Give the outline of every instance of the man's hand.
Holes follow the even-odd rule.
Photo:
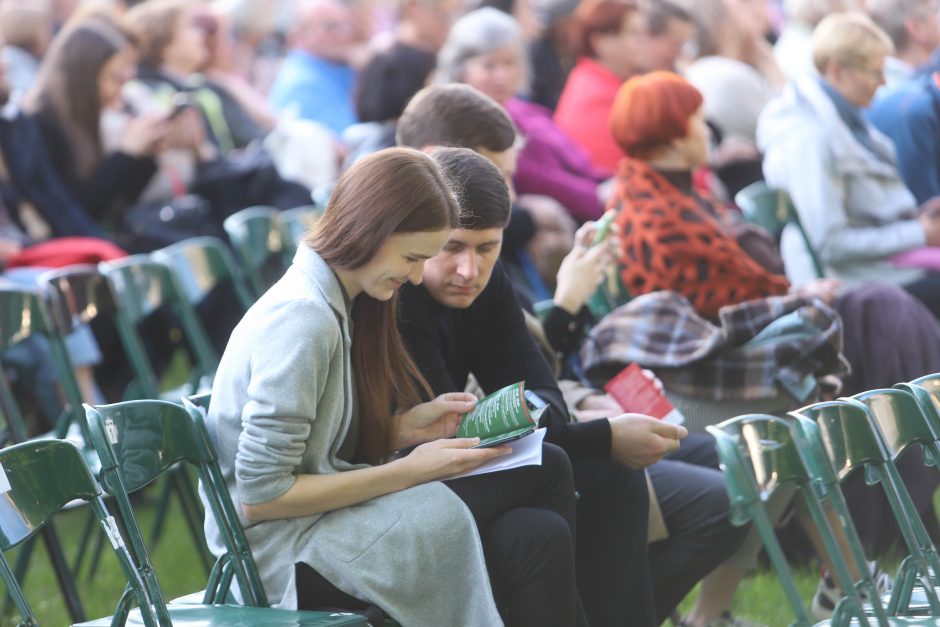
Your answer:
[[[611,456],[629,467],[637,469],[644,468],[658,461],[667,454],[679,448],[680,442],[688,433],[684,427],[669,423],[641,414],[627,413],[609,419],[611,431]]]
[[[393,450],[399,449],[416,444],[454,436],[462,415],[472,410],[476,404],[476,397],[470,393],[456,392],[443,394],[428,402],[420,404],[405,413],[396,415],[393,420],[390,442]]]

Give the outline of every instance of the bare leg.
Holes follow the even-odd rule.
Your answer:
[[[83,400],[88,403],[94,405],[103,404],[106,402],[94,378],[94,369],[90,366],[76,366],[75,371],[76,378]]]
[[[685,624],[691,627],[703,627],[716,620],[729,608],[733,597],[738,585],[746,573],[746,568],[732,559],[719,566],[703,579],[697,599],[691,611],[684,619]]]

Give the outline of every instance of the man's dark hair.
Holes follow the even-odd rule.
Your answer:
[[[431,146],[462,147],[474,150],[482,148],[496,152],[503,152],[515,145],[517,134],[515,127],[505,110],[496,102],[476,89],[464,84],[431,85],[416,94],[399,119],[396,137],[398,145],[421,149]]]
[[[511,202],[508,186],[500,170],[487,158],[468,148],[441,147],[434,150],[431,155],[451,183],[458,198],[459,212],[457,228],[472,230],[482,230],[494,228],[504,229],[509,223]]]
[[[375,54],[359,74],[355,99],[357,116],[361,122],[383,122],[399,118],[409,101],[425,84],[427,78],[436,65],[434,55],[409,46],[397,44],[389,49]]]
[[[655,36],[659,35],[665,32],[668,27],[670,20],[676,20],[689,23],[694,23],[693,17],[682,7],[668,0],[659,0],[655,2],[647,3],[644,7],[642,13],[645,19],[647,31],[650,35]]]

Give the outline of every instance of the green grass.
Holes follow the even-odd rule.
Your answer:
[[[732,610],[734,617],[774,627],[789,625],[793,619],[792,612],[775,573],[769,570],[760,570],[745,578],[739,586],[732,603]],[[818,570],[806,568],[800,569],[794,567],[793,574],[798,587],[808,607],[819,580]],[[691,610],[698,591],[697,587],[679,606],[680,613],[684,614]]]
[[[149,546],[161,586],[168,600],[203,588],[208,577],[199,561],[181,513],[173,498],[160,542],[155,546]],[[41,625],[53,627],[69,625],[70,620],[42,541],[36,544],[24,582],[24,592]],[[94,577],[88,577],[88,558],[76,584],[88,620],[111,615],[126,581],[111,547],[106,544]],[[88,515],[86,507],[60,513],[53,520],[70,564],[82,540],[81,535]],[[149,538],[155,509],[153,505],[134,506],[145,539]],[[11,604],[0,621],[3,626],[15,626],[19,618]],[[150,487],[148,491],[155,499],[162,484],[158,483],[156,489]],[[15,562],[17,551],[10,553],[11,568]]]

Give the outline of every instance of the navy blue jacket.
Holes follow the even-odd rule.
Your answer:
[[[18,197],[31,203],[51,227],[54,236],[102,236],[102,231],[64,183],[50,159],[37,124],[32,118],[20,114],[11,119],[0,119],[0,146],[9,174],[11,187]],[[16,203],[9,203],[9,209],[13,218],[19,221]]]
[[[894,142],[897,152],[898,167],[905,182],[919,203],[940,195],[940,90],[929,73],[889,89],[883,89],[877,96],[867,115],[870,122]]]

